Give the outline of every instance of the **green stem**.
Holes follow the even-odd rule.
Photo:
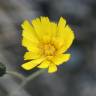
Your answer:
[[[25,79],[22,83],[20,87],[20,89],[24,87],[28,82],[34,79],[45,71],[44,69],[40,69],[42,70],[37,71]]]
[[[13,71],[6,71],[7,74],[14,76],[18,78],[23,81],[25,78],[23,75],[17,72]]]
[[[20,91],[20,89],[24,88],[26,85],[27,84],[29,84],[27,83],[34,79],[38,76],[44,72],[45,72],[45,69],[41,69],[41,70],[35,72],[31,75],[23,80],[20,86],[13,92],[8,96],[13,96]]]

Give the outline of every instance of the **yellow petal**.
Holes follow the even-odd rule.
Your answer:
[[[66,20],[62,17],[61,16],[58,24],[59,31],[60,29],[61,31],[63,26],[64,28],[66,25]]]
[[[44,57],[39,59],[33,60],[31,61],[23,64],[20,66],[26,70],[31,70],[32,69],[41,63],[45,58]]]
[[[50,22],[48,17],[41,17],[42,30],[42,31],[44,35],[45,36],[46,36],[50,37],[51,35],[51,29]]]
[[[48,17],[41,17],[42,29],[44,30],[42,31],[44,35],[43,35],[42,39],[43,37],[43,42],[47,43],[48,41],[48,43],[53,40],[52,39],[56,34],[57,24],[56,24],[52,22],[50,22]]]
[[[66,24],[66,20],[61,17],[58,25],[56,36],[56,39],[55,46],[58,42],[58,44],[57,48],[60,49],[60,53],[63,53],[68,50],[68,49],[71,45],[73,41],[74,37],[74,34],[70,27],[67,25]],[[59,43],[60,43],[60,44],[59,45]]]
[[[52,36],[56,36],[57,26],[57,24],[53,22],[51,22],[51,30]]]
[[[43,37],[42,31],[41,22],[39,18],[32,20],[32,24],[37,35],[40,40],[41,40],[42,35]]]
[[[27,60],[36,59],[40,58],[41,54],[40,53],[35,51],[36,52],[26,52],[24,56],[24,60]]]
[[[49,66],[48,73],[52,73],[57,71],[57,66],[55,64],[51,63]]]
[[[35,52],[36,50],[36,52],[39,51],[38,44],[34,42],[30,42],[30,40],[26,38],[23,38],[22,41],[22,46],[26,47],[28,51],[30,51]]]
[[[71,45],[74,39],[74,33],[73,32],[68,25],[64,28],[64,30],[63,34],[58,38],[62,39],[60,40],[61,44],[62,45],[58,46],[59,48],[58,52],[61,53],[63,53],[68,50],[68,49]]]
[[[57,38],[61,37],[60,38],[63,37],[65,32],[64,33],[64,29],[66,25],[66,21],[67,20],[63,19],[63,17],[61,17],[58,24],[57,28],[56,37],[59,37]]]
[[[57,28],[57,24],[52,22],[51,23],[51,35],[52,33],[51,39],[51,43],[54,44],[54,40],[56,40],[56,36]]]
[[[30,24],[26,19],[22,25],[21,25],[23,29],[22,35],[23,37],[22,41],[22,45],[28,49],[30,51],[35,51],[39,48],[37,48],[39,42],[38,38],[37,38],[33,28],[31,24]]]
[[[38,42],[38,39],[34,30],[34,29],[30,23],[26,20],[25,20],[22,25],[21,25],[23,29],[22,36],[30,40],[31,43],[31,41],[34,42]]]
[[[60,54],[56,55],[56,56],[52,58],[52,62],[56,64],[57,65],[63,64],[63,63],[68,61],[70,58],[70,54]]]
[[[32,21],[33,26],[34,26],[35,29],[38,36],[40,38],[40,40],[42,40],[43,42],[46,42],[46,38],[47,38],[47,41],[50,41],[50,38],[51,38],[51,26],[50,26],[50,22],[48,17],[42,17],[40,19],[38,18]],[[47,37],[45,38],[45,37]]]
[[[50,63],[48,60],[44,60],[38,67],[39,68],[48,68],[48,67]]]

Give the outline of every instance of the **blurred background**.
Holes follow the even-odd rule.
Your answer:
[[[28,84],[23,88],[17,92],[16,93],[15,91],[20,84],[21,82],[19,79],[13,76],[9,75],[5,75],[2,77],[0,77],[0,96],[10,96],[11,92],[15,92],[15,94],[11,96],[96,96],[96,44],[96,0],[0,0],[0,62],[4,63],[7,68],[7,70],[12,70],[20,73],[26,77],[26,79],[29,75],[38,70],[39,69],[35,69],[31,71],[26,71],[19,67],[23,63],[24,63],[23,57],[24,53],[26,50],[25,48],[21,46],[21,37],[22,39],[21,32],[21,23],[26,19],[30,20],[30,21],[35,18],[41,16],[47,16],[53,21],[58,22],[59,19],[62,15],[65,19],[66,17],[67,22],[71,27],[74,31],[76,35],[76,39],[75,39],[73,44],[68,52],[72,53],[72,57],[67,63],[62,65],[58,67],[58,72],[51,74],[49,74],[46,72],[36,78],[32,81],[28,82]]]

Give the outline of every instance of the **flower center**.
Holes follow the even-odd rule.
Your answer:
[[[42,51],[44,55],[49,56],[53,56],[54,55],[56,50],[54,45],[49,43],[47,44],[43,44],[41,48]]]

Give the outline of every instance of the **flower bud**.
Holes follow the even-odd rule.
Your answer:
[[[6,69],[5,65],[0,62],[0,77],[1,77],[6,73]]]

